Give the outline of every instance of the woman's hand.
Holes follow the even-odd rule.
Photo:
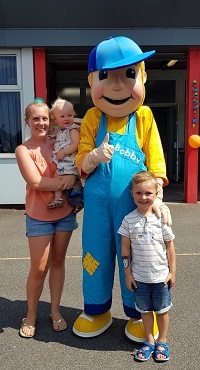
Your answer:
[[[74,185],[76,181],[77,177],[76,175],[70,174],[68,175],[58,176],[59,179],[61,179],[61,181],[59,185],[57,190],[63,190],[61,191],[72,188]]]

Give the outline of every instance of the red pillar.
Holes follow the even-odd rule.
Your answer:
[[[198,148],[193,148],[188,144],[188,140],[191,135],[199,135],[199,98],[200,76],[200,49],[189,49],[188,52],[187,78],[186,95],[186,125],[185,140],[186,138],[185,147],[185,178],[184,182],[185,188],[185,199],[186,203],[197,203],[198,197]]]
[[[47,97],[46,78],[46,67],[45,50],[42,48],[35,48],[34,51],[34,75],[35,93],[35,97],[39,97],[45,100],[45,102],[47,101]]]

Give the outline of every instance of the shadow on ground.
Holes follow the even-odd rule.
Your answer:
[[[126,337],[124,331],[127,321],[123,319],[113,318],[113,323],[109,329],[103,334],[105,335],[92,338],[81,338],[76,336],[72,331],[73,323],[83,310],[61,306],[61,313],[68,323],[68,328],[64,331],[59,333],[52,330],[52,325],[50,317],[49,319],[50,304],[40,300],[38,307],[38,313],[36,327],[36,336],[31,340],[40,341],[46,343],[52,342],[61,344],[76,348],[80,348],[84,350],[113,351],[133,351],[134,348],[140,348],[139,344],[131,342]],[[1,323],[0,334],[4,332],[4,328],[12,328],[18,331],[23,317],[25,316],[26,310],[26,301],[18,301],[20,300],[13,301],[0,297],[0,307],[2,312],[4,312],[1,318]],[[126,340],[122,341],[123,335]],[[25,339],[19,338],[23,341]]]

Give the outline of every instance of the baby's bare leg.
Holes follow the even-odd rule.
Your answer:
[[[63,206],[64,202],[64,201],[62,197],[62,191],[60,190],[56,190],[58,191],[54,191],[54,198],[48,203],[47,207],[50,209],[51,209]],[[56,172],[53,177],[55,177],[53,178],[57,177],[61,175]]]
[[[62,191],[60,190],[56,190],[54,193],[54,198],[57,198],[62,199]],[[53,177],[55,178],[56,177],[61,176],[61,174],[57,172],[55,172]]]

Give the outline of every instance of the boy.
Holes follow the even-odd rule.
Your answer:
[[[146,334],[147,340],[139,351],[135,354],[135,358],[139,361],[147,361],[155,350],[155,361],[168,361],[170,357],[167,341],[167,334],[169,322],[168,312],[172,305],[170,290],[174,285],[175,281],[176,264],[175,259],[175,252],[173,240],[175,237],[170,227],[163,223],[161,218],[158,218],[154,212],[152,206],[158,191],[158,181],[154,174],[148,171],[140,171],[133,177],[131,194],[137,207],[134,211],[125,216],[119,229],[118,233],[122,235],[121,248],[121,253],[124,269],[126,284],[129,290],[135,293],[135,307],[141,314]],[[153,311],[156,313],[159,335],[156,343],[154,343],[153,328]]]

